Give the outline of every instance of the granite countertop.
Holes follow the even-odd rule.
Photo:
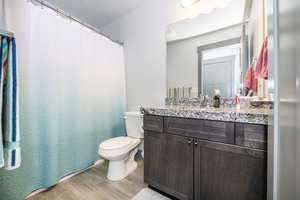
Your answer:
[[[186,118],[203,119],[211,120],[226,121],[245,123],[256,124],[263,124],[268,125],[269,108],[249,109],[225,108],[201,108],[198,106],[193,106],[171,105],[165,105],[163,106],[156,106],[142,107],[140,109],[143,114],[147,114],[163,116],[178,117]]]

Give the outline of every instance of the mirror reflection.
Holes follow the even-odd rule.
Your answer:
[[[205,95],[212,96],[215,89],[220,90],[222,97],[234,97],[237,93],[246,95],[251,93],[251,95],[259,93],[256,88],[246,88],[244,79],[251,66],[255,65],[258,55],[266,37],[266,17],[263,8],[260,3],[265,1],[257,0],[231,0],[225,7],[213,9],[208,13],[200,13],[169,25],[166,30],[167,46],[167,97],[197,97],[201,95]],[[262,91],[266,88],[260,88]]]
[[[235,95],[240,87],[241,77],[241,64],[240,60],[241,54],[241,46],[240,42],[241,38],[237,38],[235,39],[227,40],[212,44],[198,47],[198,64],[199,76],[198,83],[199,87],[199,92],[204,95],[212,96],[214,89],[218,89],[222,92],[222,96],[227,97],[231,97]]]

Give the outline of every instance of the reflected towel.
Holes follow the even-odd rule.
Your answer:
[[[257,79],[260,78],[268,79],[266,78],[268,78],[268,39],[265,39],[265,40],[262,47],[257,64],[255,70],[255,75]]]
[[[258,82],[255,76],[255,73],[253,67],[249,67],[247,71],[244,78],[244,88],[251,90],[255,92],[257,91]]]

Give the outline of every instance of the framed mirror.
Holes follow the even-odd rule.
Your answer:
[[[235,96],[235,94],[244,92],[243,81],[247,70],[251,66],[259,51],[266,33],[261,30],[266,29],[265,24],[265,17],[260,4],[263,0],[231,0],[225,7],[213,9],[208,13],[200,13],[196,16],[190,17],[168,25],[166,30],[167,50],[167,97],[179,97],[192,98],[204,95],[212,96],[215,88],[221,91],[221,96],[230,98]]]

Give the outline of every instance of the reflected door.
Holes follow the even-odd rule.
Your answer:
[[[217,58],[206,60],[203,61],[202,70],[202,94],[212,96],[213,94],[214,89],[219,89],[221,92],[221,96],[228,97],[232,97],[234,93],[234,76],[235,56],[227,56],[225,57]]]

